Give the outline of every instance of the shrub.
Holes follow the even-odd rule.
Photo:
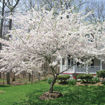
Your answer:
[[[104,84],[105,86],[105,80],[102,80],[102,84]]]
[[[85,83],[92,82],[92,80],[93,76],[90,74],[79,74],[77,77],[77,78],[82,80],[82,82],[87,82]]]
[[[68,80],[68,85],[75,85],[77,81],[75,79],[72,79]]]
[[[100,79],[97,77],[93,77],[92,80],[93,84],[94,83],[100,82]]]
[[[77,75],[77,73],[73,73],[73,78],[74,76],[76,80],[77,78],[78,73]]]
[[[48,78],[47,82],[49,83],[47,84],[52,84],[50,83],[54,80],[52,78]]]
[[[62,83],[68,82],[67,81],[70,77],[70,75],[60,75],[56,78],[61,81],[59,82]]]
[[[100,70],[102,71],[98,71],[97,74],[98,77],[105,78],[105,70]]]

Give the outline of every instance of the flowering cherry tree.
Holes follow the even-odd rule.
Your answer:
[[[98,24],[92,24],[85,20],[88,15],[89,17],[90,13],[83,15],[81,14],[83,13],[72,13],[72,11],[71,10],[67,10],[60,13],[57,16],[53,15],[53,10],[49,12],[47,11],[38,11],[32,10],[25,14],[19,14],[14,16],[13,19],[14,23],[14,28],[10,31],[9,35],[11,35],[11,36],[8,41],[6,40],[0,39],[0,43],[2,43],[3,47],[0,53],[0,57],[1,57],[0,61],[0,65],[1,67],[0,71],[13,71],[17,73],[19,73],[23,71],[27,71],[29,72],[33,70],[39,71],[43,71],[39,68],[46,62],[47,62],[53,76],[53,80],[50,87],[49,92],[52,93],[53,91],[53,87],[56,81],[58,75],[62,73],[58,73],[56,69],[59,65],[59,60],[60,62],[61,57],[65,57],[69,55],[77,62],[79,62],[83,64],[87,62],[89,62],[92,57],[100,57],[100,59],[103,53],[105,45],[105,39],[105,35],[101,24],[97,25]]]

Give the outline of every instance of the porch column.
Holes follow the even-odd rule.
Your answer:
[[[62,62],[63,64],[62,59],[61,57],[60,64],[60,72],[64,71],[63,70],[63,65]]]
[[[88,64],[86,64],[86,74],[88,74],[89,73],[88,68]]]
[[[66,56],[65,61],[65,68],[68,69],[68,58]]]
[[[100,60],[100,70],[102,70],[102,60]]]
[[[77,65],[74,65],[75,63],[74,59],[73,61],[73,69],[74,73],[76,73],[76,69],[75,66]]]

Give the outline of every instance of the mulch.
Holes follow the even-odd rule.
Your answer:
[[[102,86],[104,85],[100,82],[96,83],[84,83],[78,82],[77,81],[76,86]]]
[[[41,100],[46,100],[59,98],[59,97],[63,96],[62,93],[55,91],[52,93],[46,92],[39,97]]]

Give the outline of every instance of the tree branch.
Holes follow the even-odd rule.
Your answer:
[[[20,0],[16,0],[15,6],[14,4],[13,7],[10,3],[10,1],[8,0],[7,3],[5,1],[5,5],[10,9],[11,13],[18,4]]]
[[[63,73],[67,71],[69,71],[67,70],[71,68],[75,65],[77,64],[75,63],[67,69],[57,74],[58,75]]]

